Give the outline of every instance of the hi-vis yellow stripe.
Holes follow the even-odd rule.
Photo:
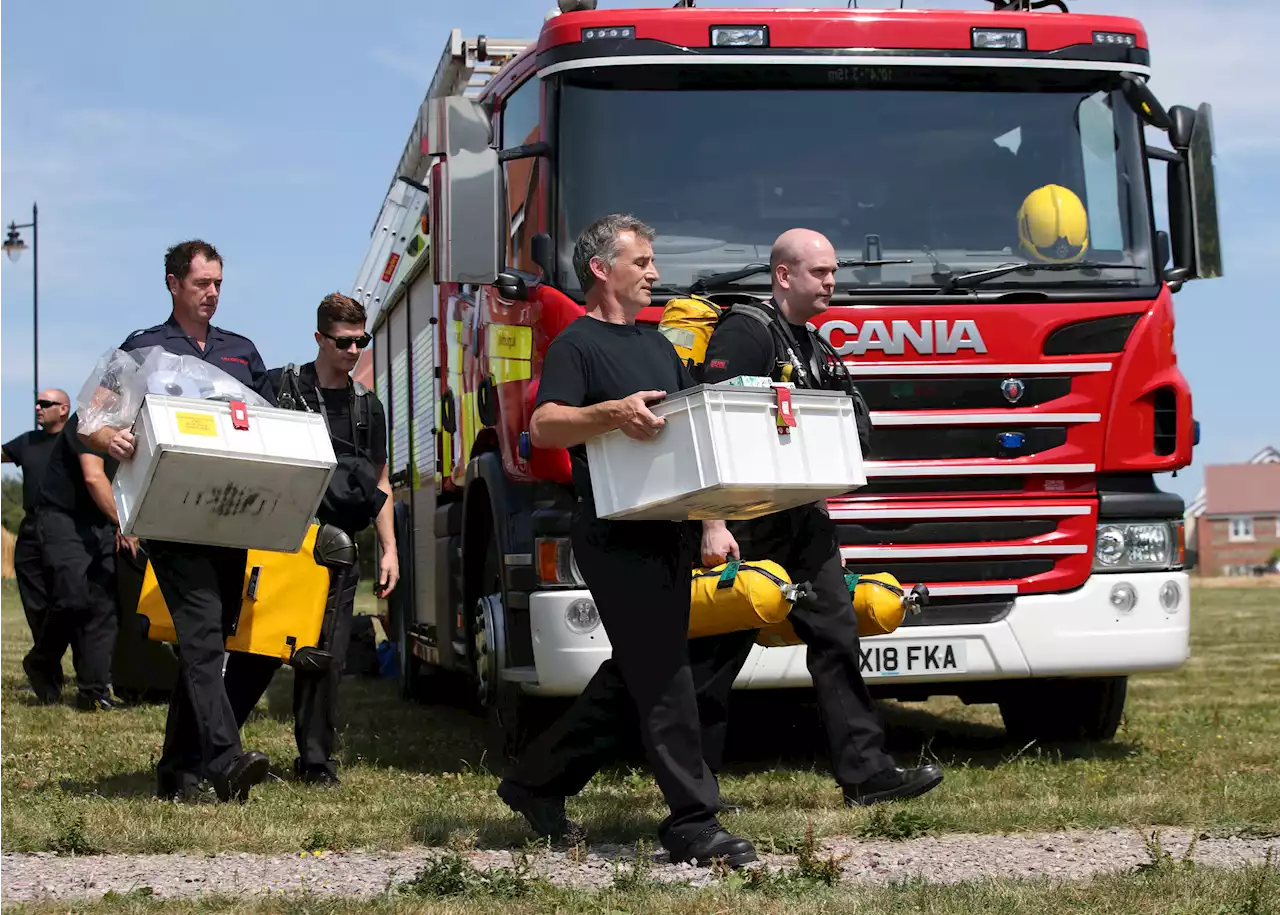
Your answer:
[[[525,380],[531,378],[532,331],[529,326],[490,324],[487,329],[487,348],[489,360],[489,370],[497,384]]]
[[[490,324],[487,329],[488,353],[491,360],[497,358],[530,360],[532,353],[532,332],[529,326]]]
[[[500,384],[530,379],[532,362],[526,359],[510,359],[490,357],[489,364],[490,371],[494,378],[495,383]]]

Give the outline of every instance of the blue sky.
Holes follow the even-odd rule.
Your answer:
[[[349,290],[399,154],[451,26],[468,33],[532,38],[555,0],[470,0],[464,3],[225,2],[193,5],[154,1],[114,4],[74,3],[4,4],[0,41],[0,220],[28,222],[33,199],[41,208],[41,383],[76,391],[98,355],[134,329],[166,318],[162,252],[174,240],[199,234],[215,243],[226,257],[225,282],[217,323],[252,336],[269,365],[310,356],[314,305],[326,291]],[[1193,467],[1163,484],[1190,498],[1199,486],[1202,464],[1243,460],[1266,444],[1280,444],[1277,369],[1280,313],[1267,273],[1280,257],[1280,229],[1272,206],[1280,195],[1280,95],[1273,91],[1274,36],[1280,31],[1280,5],[1270,0],[1070,0],[1074,11],[1136,16],[1145,23],[1153,50],[1154,88],[1166,105],[1214,103],[1227,277],[1188,285],[1176,298],[1178,355],[1192,386],[1204,437]],[[29,251],[18,264],[0,260],[1,432],[4,441],[28,427],[31,414],[31,265]],[[918,7],[987,8],[980,0],[920,0]],[[776,5],[844,7],[843,0],[778,1]],[[861,0],[859,6],[897,6],[896,2]],[[699,7],[734,5],[700,0]]]

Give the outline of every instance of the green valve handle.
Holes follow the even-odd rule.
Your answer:
[[[737,575],[740,564],[740,560],[730,560],[724,569],[717,584],[717,590],[732,587]]]

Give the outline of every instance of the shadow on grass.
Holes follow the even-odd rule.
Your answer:
[[[96,796],[107,798],[155,798],[157,785],[155,770],[148,770],[124,773],[117,773],[90,781],[79,781],[68,779],[61,780],[58,785],[65,794],[91,797]]]
[[[1002,727],[947,718],[916,706],[884,703],[880,705],[886,732],[886,748],[903,766],[936,760],[942,767],[999,768],[1030,751],[1045,752],[1054,760],[1093,759],[1108,760],[1129,758],[1140,750],[1137,745],[1121,741],[1044,743],[1028,747],[1026,741],[1011,739]],[[726,745],[726,774],[750,774],[780,767],[827,770],[828,752],[821,720],[811,692],[794,696],[748,695],[734,698]]]

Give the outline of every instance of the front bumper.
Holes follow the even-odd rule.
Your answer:
[[[1092,575],[1080,589],[1066,593],[1019,596],[1008,614],[999,621],[974,625],[916,626],[861,641],[863,676],[868,682],[953,682],[1035,677],[1124,675],[1137,672],[1175,669],[1185,662],[1189,653],[1190,594],[1188,574],[1182,572]],[[536,679],[524,686],[533,695],[570,696],[579,693],[611,651],[603,625],[586,635],[573,632],[565,622],[565,610],[573,600],[591,597],[587,590],[535,592],[529,600]],[[735,689],[766,689],[810,686],[804,645],[772,648],[755,647],[735,682]],[[1111,589],[1122,582],[1131,585],[1138,597],[1131,611],[1119,613],[1110,602]],[[1170,611],[1162,608],[1160,591],[1169,581],[1177,585],[1181,594]]]

